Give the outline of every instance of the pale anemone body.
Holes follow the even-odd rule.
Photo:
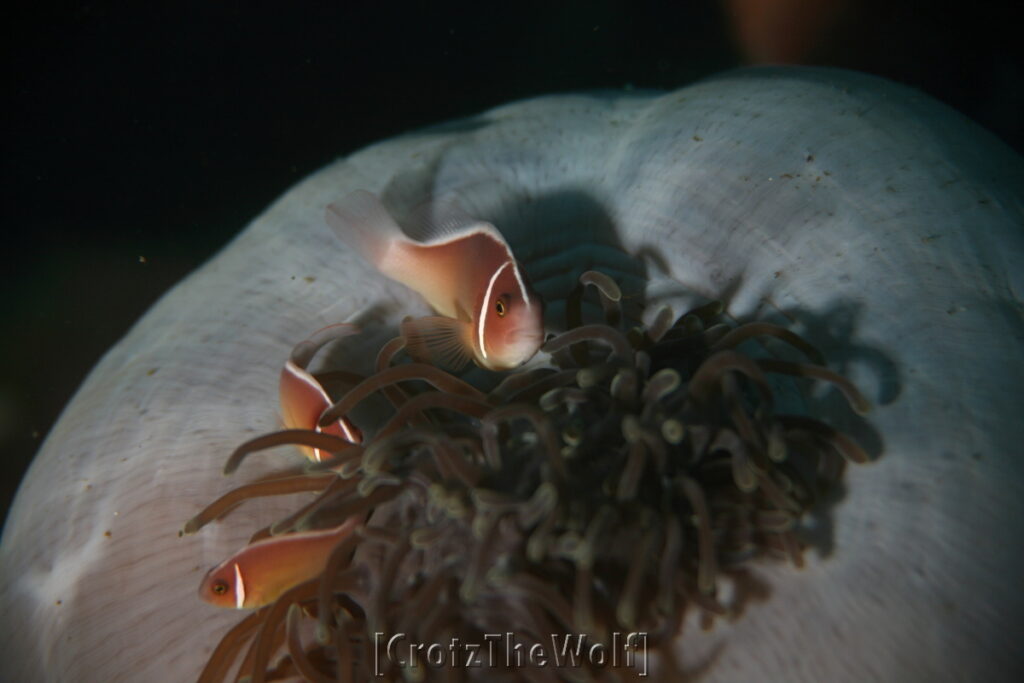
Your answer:
[[[681,304],[695,294],[726,299],[730,316],[788,318],[877,404],[868,426],[838,409],[835,395],[812,401],[826,420],[861,437],[880,460],[848,471],[846,497],[834,507],[830,556],[809,553],[807,568],[769,567],[760,571],[771,592],[733,624],[720,621],[708,636],[692,629],[680,640],[684,663],[718,651],[707,680],[997,680],[1015,664],[1014,626],[1023,610],[1019,533],[1024,515],[1024,423],[1018,415],[1023,383],[1024,164],[993,137],[923,95],[883,81],[844,72],[757,70],[731,73],[667,95],[550,97],[509,105],[470,120],[383,142],[337,162],[290,190],[212,261],[168,294],[96,367],[41,448],[11,510],[0,555],[1,679],[41,681],[186,680],[194,676],[237,613],[199,603],[194,594],[204,572],[239,547],[255,529],[294,509],[294,499],[253,503],[193,537],[177,537],[183,522],[235,483],[219,476],[226,455],[244,439],[277,428],[276,377],[292,346],[311,331],[364,311],[372,334],[344,341],[346,359],[365,354],[362,371],[403,314],[426,312],[407,290],[385,279],[336,242],[322,222],[323,206],[360,187],[382,195],[386,201],[456,190],[472,208],[510,230],[513,249],[536,227],[562,226],[561,257],[521,256],[542,295],[557,291],[557,263],[617,270],[613,251],[585,243],[597,222],[613,227],[626,251],[652,248],[666,259],[672,277],[656,276],[647,296]],[[279,454],[245,464],[247,478],[283,459]],[[623,265],[617,274],[628,282],[640,272]]]

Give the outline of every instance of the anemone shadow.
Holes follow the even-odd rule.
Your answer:
[[[903,387],[898,363],[883,350],[858,339],[858,322],[863,314],[863,303],[835,301],[826,309],[816,311],[800,307],[781,309],[766,304],[751,317],[762,320],[775,318],[775,322],[799,334],[821,352],[829,368],[845,378],[856,368],[865,369],[876,378],[873,391],[864,392],[873,405],[887,405],[897,400]],[[795,413],[822,420],[852,438],[864,451],[871,463],[883,457],[885,446],[882,434],[871,424],[871,414],[861,415],[854,411],[840,391],[829,383],[804,377],[770,374],[777,400],[776,409],[788,413]],[[844,475],[849,464],[837,453],[833,453],[828,464],[832,469],[829,485],[816,488],[815,501],[804,515],[796,533],[802,544],[823,559],[835,553],[835,514],[848,493]],[[749,340],[738,348],[753,357],[765,357],[805,363],[809,360],[795,349],[780,340],[768,337]],[[770,311],[768,317],[757,314]]]
[[[799,332],[824,353],[826,357],[840,374],[848,375],[855,364],[862,364],[871,370],[877,379],[877,390],[872,398],[879,405],[888,405],[898,398],[902,390],[902,379],[899,367],[893,359],[880,349],[856,340],[858,322],[864,314],[864,304],[840,301],[833,303],[826,311],[814,312],[804,309],[786,309],[782,311],[783,315],[797,322],[804,330]]]
[[[577,285],[581,274],[588,270],[599,270],[617,281],[625,300],[632,300],[642,307],[648,278],[647,266],[644,259],[628,253],[623,246],[618,229],[605,205],[593,194],[577,188],[533,196],[524,194],[506,199],[495,211],[494,218],[503,228],[510,245],[522,261],[529,277],[548,302],[563,302]]]
[[[902,391],[902,374],[895,359],[880,348],[858,339],[858,322],[864,313],[864,304],[845,301],[833,301],[827,309],[815,311],[802,307],[778,308],[765,300],[751,317],[780,325],[798,334],[821,352],[829,368],[841,376],[849,377],[854,370],[865,370],[876,379],[868,387],[858,386],[874,406],[886,406],[897,400]],[[870,423],[870,414],[863,416],[854,413],[838,390],[827,383],[804,378],[785,378],[778,385],[798,395],[800,411],[812,417],[825,417],[832,425],[855,438],[873,461],[880,457],[885,447],[881,435]],[[806,358],[790,346],[773,338],[760,338],[739,347],[754,356],[769,357],[798,362],[807,362]]]
[[[555,331],[565,330],[565,301],[576,286],[580,275],[587,270],[599,270],[616,280],[630,309],[626,314],[637,318],[644,306],[648,277],[646,260],[628,253],[623,246],[618,229],[605,205],[593,194],[581,188],[568,188],[542,194],[533,194],[523,190],[510,192],[498,178],[475,177],[460,185],[442,189],[441,197],[454,202],[460,210],[473,218],[494,224],[503,235],[522,267],[529,282],[544,301],[546,326]],[[429,165],[398,174],[382,192],[381,199],[410,236],[417,237],[416,215],[435,199],[444,158],[442,153]],[[585,314],[594,315],[600,310],[595,293],[587,292],[584,301]],[[497,188],[501,189],[500,196],[494,196]]]
[[[849,376],[858,368],[865,368],[875,379],[872,387],[861,387],[874,406],[885,406],[897,401],[902,392],[903,380],[898,363],[882,349],[858,339],[857,324],[864,311],[863,304],[848,302],[834,302],[826,311],[814,312],[803,309],[787,309],[786,314],[796,320],[803,329],[798,331],[823,353],[830,367],[840,375]],[[809,414],[826,416],[834,426],[853,437],[865,450],[872,461],[879,459],[884,451],[884,441],[881,434],[872,426],[869,415],[857,415],[848,409],[845,401],[838,391],[830,387],[824,389],[818,384],[806,382],[803,393]]]

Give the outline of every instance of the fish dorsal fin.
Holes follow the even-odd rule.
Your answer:
[[[505,244],[504,238],[493,224],[471,216],[461,205],[458,197],[454,192],[425,203],[416,208],[410,215],[407,227],[409,236],[422,244],[432,245],[449,242],[473,232],[483,232]]]
[[[472,358],[472,327],[470,323],[442,316],[431,316],[404,320],[399,329],[406,343],[406,350],[413,359],[430,362],[449,370],[458,371]]]
[[[351,193],[341,200],[327,205],[325,212],[325,220],[338,237],[345,243],[361,252],[364,258],[379,268],[388,251],[391,241],[404,239],[402,230],[376,196],[364,190],[358,190]]]

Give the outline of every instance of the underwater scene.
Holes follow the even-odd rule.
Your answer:
[[[923,16],[908,2],[710,0],[640,8],[624,2],[484,6],[291,4],[249,6],[84,4],[28,9],[9,17],[8,143],[3,157],[9,231],[0,402],[4,523],[0,554],[0,681],[1003,681],[1024,664],[1019,644],[1024,503],[1024,175],[1020,47],[1001,36],[1010,18],[968,7]]]

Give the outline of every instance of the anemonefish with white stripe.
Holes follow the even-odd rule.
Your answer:
[[[284,427],[291,429],[309,429],[339,436],[355,444],[362,443],[362,432],[344,417],[322,428],[318,424],[319,416],[334,402],[314,376],[308,372],[307,367],[320,348],[330,341],[359,332],[356,326],[342,323],[325,327],[294,347],[288,360],[282,369],[279,382],[279,397]],[[320,462],[324,456],[320,449],[303,446],[303,450],[311,461]]]
[[[422,360],[430,360],[453,369],[461,368],[471,357],[481,367],[493,370],[505,370],[517,367],[532,357],[543,342],[543,307],[539,298],[530,288],[507,243],[494,225],[480,221],[463,221],[439,227],[424,241],[414,241],[407,236],[377,198],[369,192],[360,190],[326,208],[326,221],[343,241],[355,248],[384,275],[420,293],[439,315],[404,321],[401,328],[409,355]]]
[[[353,516],[340,526],[330,529],[292,533],[260,540],[247,546],[208,572],[200,584],[199,598],[216,606],[241,609],[261,607],[272,602],[289,589],[305,581],[315,578],[323,571],[334,548],[350,534],[361,521]]]

